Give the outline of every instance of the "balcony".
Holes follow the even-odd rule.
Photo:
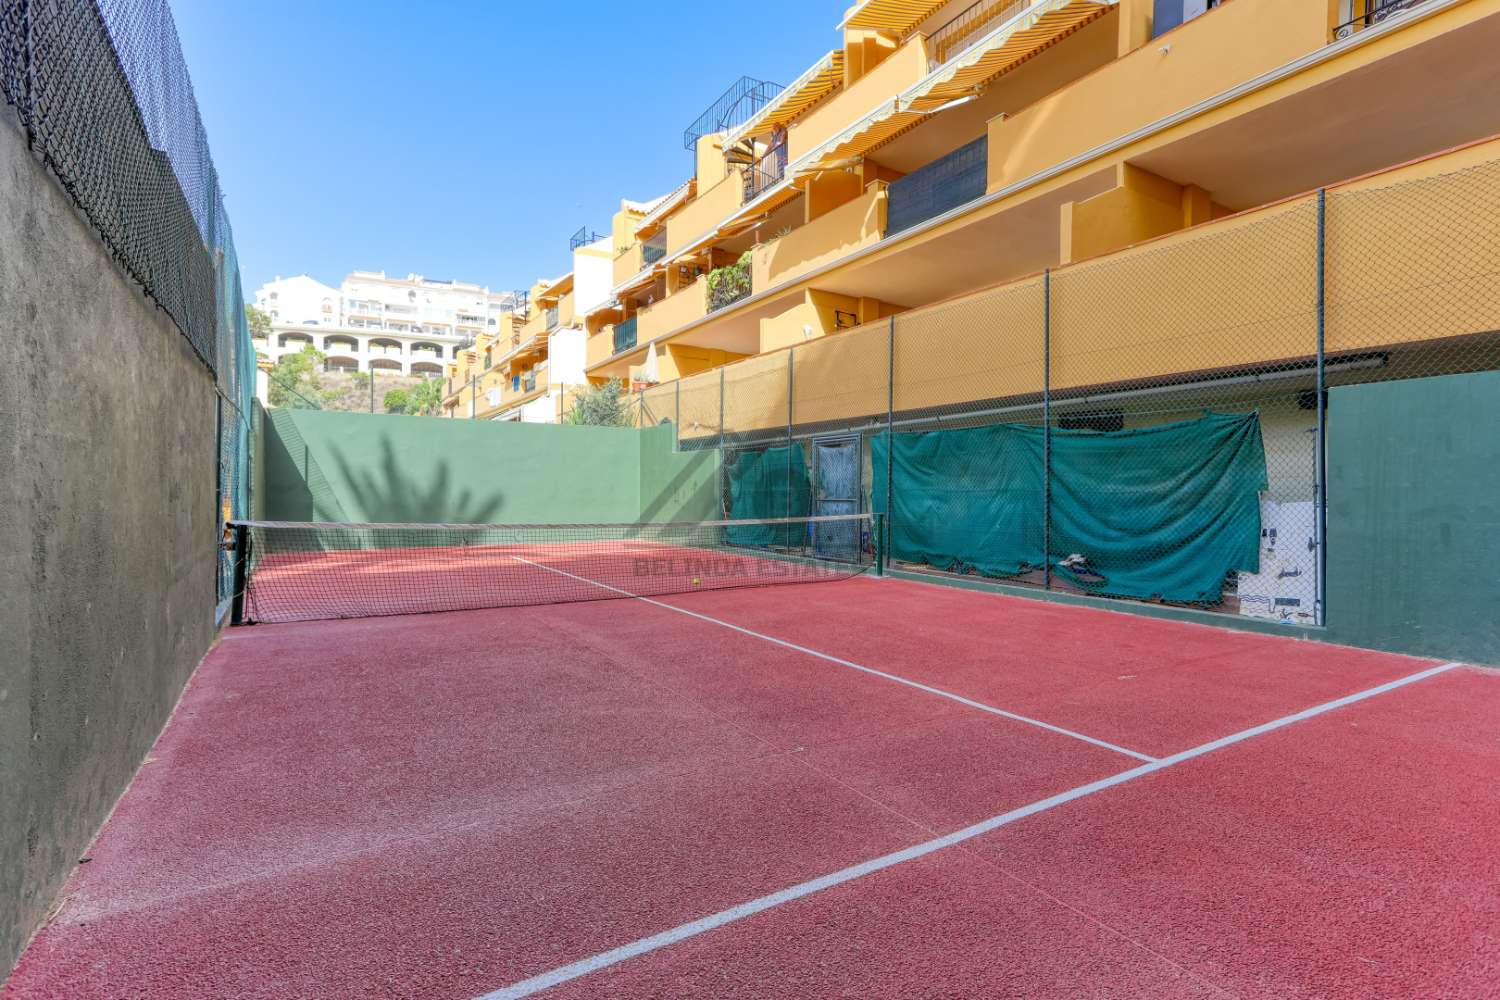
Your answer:
[[[648,266],[662,259],[667,253],[668,241],[667,230],[663,228],[641,244],[641,252],[642,266]]]
[[[926,36],[914,35],[907,39],[896,51],[850,86],[790,124],[788,128],[788,155],[794,162],[918,82],[927,74],[929,62]]]
[[[1018,14],[1030,6],[1035,0],[979,0],[932,33],[928,39],[929,71],[934,71],[976,41],[993,26]]]
[[[650,341],[670,333],[680,327],[709,314],[707,278],[700,278],[692,284],[642,309],[637,315],[639,322],[639,335],[641,342]]]
[[[745,168],[743,183],[744,188],[743,201],[748,203],[762,192],[772,187],[783,179],[788,161],[786,139],[782,138],[779,142],[772,146],[752,164]]]
[[[612,347],[612,354],[618,354],[636,347],[637,337],[638,317],[633,316],[628,319],[613,326]]]
[[[644,258],[644,244],[637,242],[616,257],[613,264],[612,275],[613,286],[617,287],[624,284],[644,269],[647,265]]]
[[[709,233],[729,215],[741,206],[744,196],[743,182],[736,172],[732,172],[689,202],[669,219],[665,234],[667,251],[675,255]]]
[[[840,259],[857,250],[879,242],[887,228],[887,185],[883,182],[873,182],[859,197],[832,210],[753,251],[752,284],[755,288],[768,289],[801,276],[827,263]]]
[[[1340,39],[1348,37],[1357,32],[1373,26],[1396,14],[1416,7],[1428,0],[1351,0],[1350,4],[1355,16],[1349,20],[1337,26],[1334,31],[1334,39]]]
[[[550,332],[558,327],[559,323],[559,309],[556,305],[545,309],[545,329]]]
[[[898,233],[984,195],[987,187],[988,136],[981,137],[889,184],[887,235]]]

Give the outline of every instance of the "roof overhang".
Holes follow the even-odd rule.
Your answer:
[[[692,197],[696,189],[696,178],[690,178],[663,198],[637,223],[635,232],[638,239],[646,239],[661,229],[668,215]]]

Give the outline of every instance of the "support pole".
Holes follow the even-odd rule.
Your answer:
[[[786,478],[785,491],[786,495],[784,516],[789,519],[793,516],[792,511],[793,467],[793,420],[794,358],[795,346],[788,348],[787,377],[787,437]],[[785,535],[789,544],[793,532],[789,525]]]
[[[1326,191],[1320,187],[1317,198],[1316,338],[1316,356],[1315,511],[1317,545],[1316,562],[1316,624],[1326,625],[1326,486],[1327,482],[1326,451],[1326,370],[1325,355],[1326,297]]]
[[[675,383],[674,402],[674,417],[673,421],[674,431],[674,451],[681,451],[681,408],[680,404],[681,384],[680,374]]]
[[[1044,376],[1043,399],[1044,439],[1043,531],[1044,589],[1051,590],[1051,456],[1052,438],[1050,408],[1050,267],[1044,271]]]
[[[245,603],[249,556],[249,531],[246,525],[240,523],[234,525],[232,531],[232,560],[233,568],[232,583],[231,624],[236,625],[246,624],[245,617]]]
[[[724,487],[726,455],[725,448],[725,366],[720,365],[719,407],[718,486],[718,503],[722,518],[727,518],[728,511],[724,502]]]
[[[376,369],[371,365],[369,369],[369,384],[370,388],[369,395],[370,413],[376,412],[375,407],[375,387]]]
[[[894,436],[893,431],[894,423],[895,329],[895,316],[888,319],[888,371],[887,416],[885,432],[887,457],[886,472],[885,516],[882,525],[882,544],[887,548],[881,566],[887,565],[891,558],[890,548],[893,531],[894,516],[893,507]]]

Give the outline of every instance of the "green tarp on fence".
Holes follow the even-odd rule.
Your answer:
[[[1051,437],[1051,561],[1054,572],[1088,590],[1107,595],[1186,602],[1218,603],[1228,571],[1259,569],[1259,494],[1268,484],[1258,414],[1206,414],[1199,419],[1123,431],[1053,430]],[[892,559],[999,577],[1014,576],[1043,568],[1046,505],[1044,486],[1045,434],[1040,427],[998,425],[895,435],[893,507],[889,525]],[[876,510],[885,510],[888,438],[882,434],[872,441],[873,501]]]
[[[731,465],[726,465],[731,495],[730,518],[735,520],[804,517],[811,513],[811,497],[804,452],[801,443],[794,443],[789,447],[772,447],[761,452],[741,451]],[[784,526],[758,525],[727,528],[726,535],[730,543],[748,545],[802,545],[806,543],[806,525]]]

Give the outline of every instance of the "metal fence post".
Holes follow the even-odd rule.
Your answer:
[[[469,380],[470,396],[471,396],[470,405],[470,419],[477,419],[477,399],[476,378],[472,373]]]
[[[1051,312],[1050,291],[1051,269],[1044,269],[1044,364],[1043,409],[1044,429],[1043,536],[1044,588],[1049,591],[1051,587],[1051,446],[1052,442],[1050,408],[1050,334]]]
[[[719,405],[718,486],[718,503],[721,516],[727,516],[728,512],[724,503],[724,489],[726,472],[725,433],[725,366],[720,365]]]
[[[895,446],[893,428],[894,401],[895,351],[895,315],[888,319],[888,371],[887,416],[885,433],[887,457],[886,466],[886,485],[884,529],[882,542],[887,549],[881,566],[889,566],[892,560],[891,550],[894,519],[893,503],[894,491],[893,482]]]
[[[793,448],[793,400],[794,378],[793,370],[795,346],[788,348],[787,379],[787,437],[786,482],[785,489],[786,495],[784,516],[789,519],[792,517],[793,463],[794,459]],[[790,539],[792,530],[788,527],[786,537]]]
[[[1317,196],[1316,332],[1316,369],[1315,390],[1316,396],[1315,469],[1315,520],[1317,541],[1316,566],[1316,625],[1326,625],[1326,575],[1327,571],[1326,548],[1326,401],[1325,330],[1326,306],[1326,190],[1320,187]]]
[[[369,385],[370,389],[369,396],[370,411],[372,414],[376,412],[375,407],[375,387],[376,369],[371,365],[369,371]]]
[[[674,402],[674,417],[673,421],[674,433],[674,451],[681,451],[681,435],[680,431],[681,417],[680,399],[681,385],[681,376],[675,381]]]

